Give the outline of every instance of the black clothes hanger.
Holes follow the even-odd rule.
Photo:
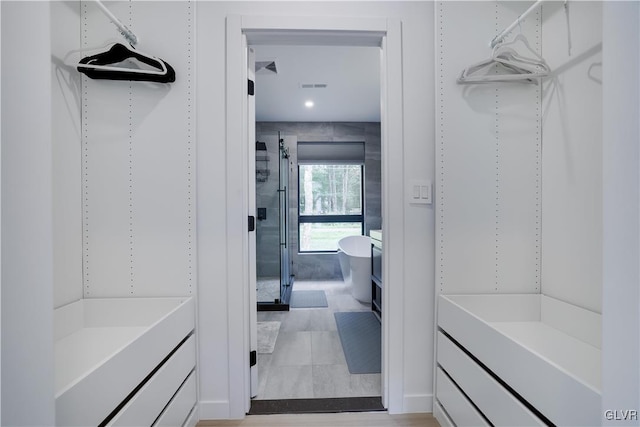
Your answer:
[[[175,81],[175,70],[167,63],[161,59],[151,56],[145,55],[120,43],[116,43],[109,50],[81,59],[76,69],[93,79],[125,80],[142,81],[146,81],[164,83],[170,83]],[[153,70],[147,70],[136,68],[128,68],[112,66],[112,65],[133,58],[154,68]]]

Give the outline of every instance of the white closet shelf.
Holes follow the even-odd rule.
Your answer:
[[[61,395],[115,355],[124,349],[139,337],[148,328],[144,327],[93,327],[91,328],[82,328],[70,335],[60,340],[55,343],[55,377],[56,397]]]
[[[438,311],[438,326],[448,335],[554,424],[561,425],[591,425],[599,422],[601,393],[601,315],[541,294],[487,294],[483,295],[440,295]]]
[[[99,425],[123,400],[194,328],[194,300],[190,298],[123,298],[83,299],[54,310],[56,425]]]

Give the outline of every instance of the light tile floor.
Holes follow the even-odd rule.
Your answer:
[[[350,374],[342,348],[335,321],[334,313],[338,311],[370,311],[370,305],[362,304],[352,297],[348,289],[342,281],[295,281],[293,290],[325,290],[329,308],[315,308],[293,309],[288,312],[258,312],[258,321],[281,321],[281,327],[272,354],[258,354],[258,364],[259,386],[257,399],[282,399],[381,396],[381,374]]]

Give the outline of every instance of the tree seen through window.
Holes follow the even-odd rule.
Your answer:
[[[320,165],[299,165],[299,213],[300,251],[333,251],[337,249],[337,241],[343,237],[362,234],[363,212],[362,165],[335,165],[324,164]]]

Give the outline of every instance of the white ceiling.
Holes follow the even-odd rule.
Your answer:
[[[277,74],[261,70],[256,73],[255,97],[256,103],[256,121],[357,121],[380,122],[380,47],[309,46],[271,46],[259,45],[254,47],[256,54],[256,62],[276,60]],[[301,84],[326,84],[327,88],[301,88]],[[305,101],[313,101],[314,106],[310,108],[305,107]]]

